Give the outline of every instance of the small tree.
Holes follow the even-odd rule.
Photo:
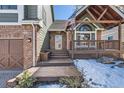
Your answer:
[[[27,88],[32,87],[34,82],[35,82],[35,79],[33,79],[28,71],[26,70],[21,77],[18,78],[17,86],[15,87],[22,88]]]

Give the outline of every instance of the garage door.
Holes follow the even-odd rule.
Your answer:
[[[23,66],[23,40],[0,40],[0,69],[7,69],[18,68],[22,68]]]

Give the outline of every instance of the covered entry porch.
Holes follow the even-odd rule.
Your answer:
[[[122,30],[123,18],[124,18],[121,14],[116,8],[112,6],[92,5],[90,6],[86,6],[81,8],[80,11],[78,11],[74,14],[73,15],[68,23],[67,30],[67,31],[71,33],[70,46],[68,50],[71,58],[76,58],[81,57],[79,58],[87,57],[85,58],[90,57],[90,58],[93,56],[97,58],[97,57],[107,55],[107,56],[111,56],[111,55],[118,58],[123,58],[123,47],[122,34],[123,28]],[[116,34],[116,38],[110,38],[108,37],[107,39],[101,38],[101,32],[108,32],[108,30],[114,28],[112,27],[117,27],[116,32],[118,33],[113,35],[114,37]],[[94,25],[101,26],[99,27],[104,29],[94,30],[90,27],[87,27],[91,25],[91,24]],[[89,17],[89,19],[85,19],[88,17]],[[82,28],[80,26],[81,24]]]

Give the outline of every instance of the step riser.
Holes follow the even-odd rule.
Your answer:
[[[47,63],[49,64],[45,63],[47,64],[41,64],[37,66],[40,67],[38,66],[42,67],[53,66],[72,66],[74,64],[72,63],[57,63],[59,64],[55,63]]]
[[[49,55],[54,56],[68,56],[68,53],[52,53]]]
[[[51,54],[51,56],[68,56],[68,54]]]
[[[66,57],[59,57],[61,56],[57,57],[52,56],[49,58],[54,58],[58,59],[69,58],[68,56]]]
[[[69,52],[63,52],[65,51],[61,52],[50,52],[53,53],[61,53],[59,54],[63,53],[61,54],[67,54]]]

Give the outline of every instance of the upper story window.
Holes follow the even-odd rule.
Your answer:
[[[11,10],[16,9],[17,9],[17,5],[0,5],[0,9],[3,10],[1,9],[10,10],[13,9]]]
[[[113,36],[108,36],[108,40],[113,40]]]
[[[45,25],[46,25],[47,20],[46,17],[46,12],[43,6],[42,9],[42,18]]]
[[[24,5],[24,20],[33,20],[38,19],[37,16],[38,12],[37,14],[37,6],[35,5]]]
[[[91,26],[90,26],[86,24],[82,25],[81,25],[76,29],[79,31],[92,31],[92,30]]]

